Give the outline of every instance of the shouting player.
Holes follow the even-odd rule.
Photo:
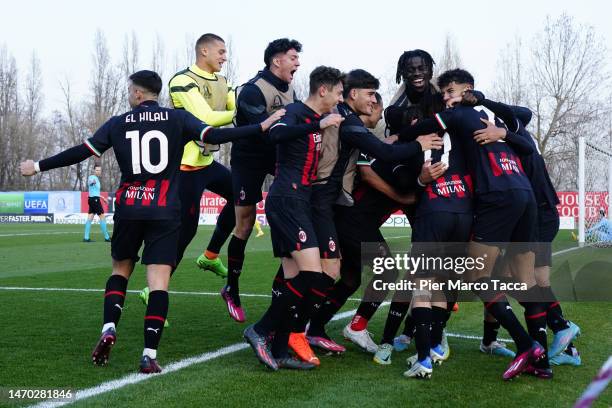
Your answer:
[[[235,321],[242,322],[246,319],[239,295],[239,280],[245,256],[245,248],[256,220],[256,204],[262,200],[262,186],[266,176],[274,174],[276,159],[275,146],[264,142],[259,138],[240,140],[232,144],[231,155],[233,194],[236,217],[236,227],[228,245],[228,269],[227,283],[222,292],[230,315]],[[291,83],[295,73],[299,66],[299,53],[302,47],[298,41],[282,38],[270,42],[264,52],[265,68],[245,84],[237,89],[237,110],[235,122],[237,127],[260,122],[276,111],[282,109],[289,104],[298,101]]]

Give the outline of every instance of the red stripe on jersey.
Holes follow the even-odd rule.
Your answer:
[[[130,183],[123,183],[120,187],[116,192],[115,195],[116,205],[121,203],[121,197],[124,191],[129,184]]]
[[[161,207],[165,207],[167,204],[167,194],[169,187],[169,180],[161,180],[160,192],[158,202],[158,206]]]
[[[513,172],[511,164],[508,162],[510,161],[506,152],[501,152],[500,156],[502,164],[503,166],[503,162],[505,162],[507,168],[505,169],[504,170],[506,174],[512,174]]]
[[[502,171],[497,161],[493,152],[489,152],[488,155],[489,160],[491,168],[493,175],[497,177],[502,175]]]
[[[471,176],[469,174],[464,176],[464,180],[470,193],[473,193],[473,185]]]
[[[464,190],[463,192],[462,189],[464,185],[459,175],[452,175],[450,179],[454,182],[453,185],[455,188],[457,197],[460,198],[464,198],[465,196]]]
[[[126,199],[126,205],[131,206],[133,206],[135,202],[135,198],[137,194],[138,190],[137,188],[140,187],[141,183],[142,182],[136,181],[130,187],[135,187],[135,188],[132,195]],[[130,191],[129,187],[126,194],[130,192]]]
[[[146,189],[144,192],[144,194],[142,202],[142,206],[149,206],[151,202],[151,197],[153,197],[153,192],[155,189],[155,185],[156,187],[157,180],[148,180],[145,185]]]
[[[357,202],[361,200],[365,194],[366,190],[360,186],[358,187],[357,187],[353,193],[353,198],[355,202]]]
[[[428,194],[428,198],[431,199],[436,199],[438,196],[432,191],[431,183],[427,185],[426,190]]]
[[[314,134],[312,133],[308,135],[309,140],[308,143],[308,148],[306,158],[302,172],[302,176],[301,181],[302,185],[310,185],[311,176],[310,175],[312,166],[314,161],[315,145],[314,138]]]
[[[449,188],[446,184],[446,179],[443,177],[441,177],[436,180],[436,187],[439,194],[443,197],[450,197],[450,192],[448,188]],[[442,190],[437,186],[441,184],[442,184],[444,190]]]
[[[525,172],[523,168],[522,163],[519,157],[517,157],[513,156],[521,172],[522,173],[524,174]]]
[[[311,174],[311,181],[315,181],[317,177],[318,162],[320,157],[320,150],[318,151],[315,146],[314,153],[314,163],[312,167]]]

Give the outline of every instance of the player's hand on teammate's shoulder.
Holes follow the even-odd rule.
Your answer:
[[[263,132],[267,131],[270,127],[284,116],[287,110],[283,108],[278,110],[273,113],[265,120],[260,124]]]
[[[331,113],[333,114],[326,115],[319,123],[320,129],[324,129],[331,126],[338,127],[344,119],[345,118],[341,115],[336,113]]]
[[[423,165],[420,173],[418,179],[421,184],[425,185],[430,183],[440,177],[444,174],[448,167],[445,163],[441,161],[436,163],[432,165],[431,160],[427,160]]]
[[[452,108],[460,104],[462,104],[463,98],[463,96],[456,96],[452,98],[451,98],[445,102],[447,108]]]
[[[422,135],[417,137],[416,141],[421,145],[422,151],[430,150],[434,149],[435,150],[440,150],[443,146],[443,139],[436,133],[432,133],[427,135]]]
[[[507,134],[507,130],[502,127],[497,127],[494,123],[482,118],[480,120],[487,126],[483,129],[481,129],[474,132],[474,139],[478,144],[484,145],[489,143],[493,143],[505,138]]]
[[[479,105],[478,100],[474,94],[470,90],[464,92],[461,102],[462,105],[470,106],[474,106]]]
[[[35,162],[32,160],[27,160],[20,163],[20,167],[21,173],[24,176],[32,176],[36,174]]]
[[[480,105],[482,104],[485,97],[483,93],[479,91],[473,90],[466,90],[463,94],[462,101],[461,99],[461,104],[467,106],[475,106]]]

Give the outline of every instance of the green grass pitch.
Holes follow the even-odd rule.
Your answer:
[[[321,356],[321,366],[313,372],[269,372],[256,361],[250,349],[244,348],[164,375],[156,376],[78,401],[75,406],[100,407],[115,406],[240,407],[276,406],[397,407],[415,406],[484,407],[570,407],[612,352],[611,302],[565,302],[563,306],[566,316],[581,326],[583,334],[576,343],[582,354],[582,367],[555,367],[553,380],[547,381],[523,376],[507,384],[500,376],[510,361],[497,357],[485,356],[478,351],[478,340],[454,337],[449,339],[452,352],[450,360],[435,370],[431,381],[406,380],[401,374],[405,369],[405,359],[414,353],[414,346],[404,353],[393,353],[393,365],[384,367],[373,364],[371,357],[341,339],[340,329],[348,322],[347,318],[331,322],[328,332],[349,349],[343,357]],[[118,330],[118,339],[107,367],[94,367],[89,355],[98,337],[102,322],[102,289],[110,272],[110,245],[104,242],[96,225],[92,229],[93,244],[81,243],[83,226],[63,225],[0,225],[0,406],[23,406],[37,402],[6,399],[7,390],[16,388],[43,389],[53,388],[88,389],[113,380],[121,381],[136,371],[143,345],[142,332],[144,307],[135,293],[129,292]],[[169,318],[172,327],[165,330],[158,357],[162,366],[243,342],[242,331],[245,326],[231,320],[218,293],[224,281],[210,273],[197,270],[193,261],[208,241],[213,227],[201,227],[171,283],[171,290],[192,293],[171,294]],[[241,284],[242,293],[268,295],[272,278],[279,263],[272,256],[268,230],[266,236],[249,240]],[[459,312],[453,315],[447,328],[449,332],[480,336],[482,326],[482,304],[461,303]],[[555,256],[554,262],[586,262],[598,257],[612,261],[611,252],[582,249]],[[268,297],[243,297],[248,322],[254,322],[269,304]],[[394,247],[408,246],[409,231],[397,228],[384,230]],[[385,307],[376,314],[369,327],[379,341],[387,311]],[[145,284],[144,268],[139,264],[130,282],[129,290],[140,290]],[[555,251],[573,246],[568,231],[561,231],[555,243]],[[94,289],[97,291],[9,290],[5,287]],[[594,406],[612,407],[612,392],[606,390]],[[350,300],[343,311],[355,310],[359,302]]]

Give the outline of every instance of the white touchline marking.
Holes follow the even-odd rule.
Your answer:
[[[552,253],[552,256],[554,256],[569,252],[582,248],[578,246],[575,247],[573,247],[562,250]]]
[[[482,340],[482,336],[470,335],[466,335],[458,333],[446,332],[446,336],[449,337],[464,339],[467,339]],[[515,342],[511,339],[501,338],[497,338],[498,341],[514,343]]]
[[[69,400],[59,401],[48,400],[31,406],[37,408],[58,407],[67,405],[77,401],[92,397],[130,385],[142,382],[152,378],[174,372],[190,366],[212,360],[239,351],[249,348],[247,343],[236,343],[211,352],[207,352],[196,356],[183,359],[165,366],[164,371],[158,374],[141,374],[137,373],[128,375],[121,378],[103,383],[93,387],[81,390],[75,392],[73,399]],[[456,338],[481,340],[481,336],[469,335],[447,332],[446,336]],[[332,318],[332,321],[341,320],[353,316],[357,309],[355,309],[337,314]],[[80,291],[95,291],[100,292],[103,290],[93,289],[69,289],[55,288],[57,290]],[[206,294],[211,292],[169,292],[177,294]],[[578,246],[564,250],[555,252],[553,256],[579,248]],[[52,290],[53,288],[18,288],[22,290]],[[5,287],[0,287],[0,289],[13,290],[18,290],[17,288]],[[387,306],[391,302],[382,302],[381,307]],[[255,294],[251,296],[264,297],[269,297],[269,295],[259,295]],[[512,339],[502,339],[498,339],[505,342],[512,342]],[[131,293],[137,293],[140,291],[127,291]],[[247,294],[241,294],[243,297]]]
[[[65,406],[74,402],[99,395],[110,391],[114,391],[125,386],[139,383],[158,376],[164,375],[175,372],[193,365],[205,362],[237,352],[249,348],[249,345],[245,343],[236,343],[213,351],[200,354],[196,356],[183,359],[166,365],[161,373],[157,374],[142,374],[138,373],[130,374],[121,378],[102,383],[93,387],[76,391],[73,398],[69,400],[58,401],[50,400],[31,406],[33,408],[44,408]],[[332,318],[332,321],[341,320],[353,316],[357,309],[355,309],[337,314]],[[453,333],[447,333],[447,336],[466,339],[482,339],[478,336],[465,335]],[[382,302],[381,307],[388,306],[391,302]],[[513,341],[508,339],[499,339],[503,341]]]
[[[210,352],[205,353],[178,361],[165,366],[162,372],[158,374],[146,374],[136,373],[128,375],[118,379],[105,382],[93,387],[74,392],[73,398],[69,400],[48,400],[32,406],[37,408],[58,407],[67,405],[77,401],[92,397],[130,385],[139,383],[158,376],[165,375],[199,363],[205,362],[248,348],[248,344],[244,343],[238,343]]]
[[[104,292],[104,289],[86,288],[56,288],[34,287],[22,287],[0,286],[0,290],[15,291],[47,291],[70,292]],[[168,291],[169,294],[176,295],[188,295],[211,296],[220,296],[219,292],[206,292],[184,291]],[[241,293],[240,297],[251,297],[270,298],[272,295],[260,294]],[[137,294],[141,292],[140,290],[127,290],[127,292]],[[347,300],[361,302],[361,298],[350,298]]]
[[[49,235],[70,234],[82,234],[82,231],[59,231],[55,232],[46,232],[30,233],[26,233],[4,234],[0,234],[0,237],[5,237],[26,236],[45,235]]]
[[[93,387],[76,391],[72,399],[68,400],[48,400],[32,406],[37,408],[58,407],[67,405],[77,401],[92,397],[130,385],[139,383],[159,376],[168,374],[196,364],[205,362],[249,348],[249,345],[245,343],[236,343],[211,352],[207,352],[196,356],[183,359],[166,365],[161,373],[157,374],[142,374],[138,373],[130,374],[121,378],[102,383]],[[352,316],[356,311],[356,309],[337,314],[332,319],[332,321],[344,319]],[[386,301],[383,305],[390,304]]]
[[[29,291],[47,291],[70,292],[104,292],[104,289],[82,288],[55,288],[33,287],[22,287],[0,286],[0,290]],[[168,291],[169,294],[178,295],[191,295],[214,296],[220,296],[218,292],[204,292],[182,291]],[[241,293],[240,295],[244,297],[260,297],[267,298],[271,297],[270,295]],[[128,293],[133,293],[137,294],[141,292],[140,290],[127,290]]]

